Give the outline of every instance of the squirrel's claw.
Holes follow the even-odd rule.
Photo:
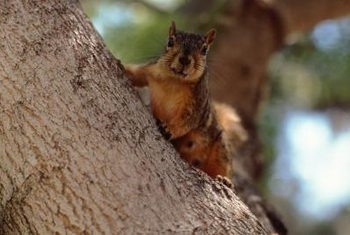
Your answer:
[[[230,188],[234,188],[233,187],[232,181],[228,178],[224,176],[218,175],[215,177],[215,181],[216,180],[220,182],[226,186]]]
[[[166,140],[170,140],[171,138],[171,134],[167,127],[165,123],[158,119],[156,119],[156,123],[159,129],[159,130],[163,136]]]

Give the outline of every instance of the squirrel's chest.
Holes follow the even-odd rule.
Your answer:
[[[191,89],[182,84],[172,83],[150,82],[149,85],[151,96],[152,111],[155,117],[163,121],[168,121],[172,119],[176,116],[180,115],[188,110],[191,100],[193,100],[192,95]]]

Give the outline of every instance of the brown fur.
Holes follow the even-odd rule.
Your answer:
[[[214,178],[220,175],[231,179],[232,173],[232,154],[234,154],[235,144],[228,143],[235,140],[236,134],[227,132],[237,131],[231,126],[236,120],[232,121],[232,110],[225,106],[213,105],[210,99],[208,90],[206,66],[206,53],[215,37],[215,30],[211,30],[204,36],[177,31],[174,23],[172,23],[169,32],[168,44],[164,54],[154,63],[143,65],[125,65],[126,74],[132,81],[133,85],[138,86],[144,86],[148,85],[151,96],[151,105],[153,116],[162,123],[169,134],[173,144],[182,157],[191,164],[201,169],[209,175]]]
[[[213,105],[213,111],[214,117],[208,120],[205,127],[190,131],[189,133],[184,136],[173,141],[174,144],[181,157],[194,166],[202,170],[212,177],[214,178],[219,175],[223,176],[229,179],[231,178],[233,172],[232,165],[232,158],[236,151],[247,138],[247,134],[240,124],[240,119],[234,110],[227,105],[223,104],[215,103]]]

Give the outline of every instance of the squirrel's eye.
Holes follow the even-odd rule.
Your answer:
[[[167,47],[173,47],[174,46],[174,42],[173,38],[169,38],[167,43]]]
[[[204,55],[206,55],[208,50],[208,47],[205,45],[204,45],[201,50],[201,54]]]

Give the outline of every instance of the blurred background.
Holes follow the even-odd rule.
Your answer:
[[[317,235],[327,234],[350,235],[350,18],[322,21],[308,33],[298,35],[270,59],[268,69],[268,83],[269,91],[259,116],[260,136],[264,143],[264,157],[271,159],[260,185],[265,195],[281,214],[291,234],[300,234]],[[167,0],[101,1],[81,0],[83,7],[93,24],[115,56],[125,63],[136,63],[148,61],[161,53],[165,44],[170,20],[176,20],[178,27],[185,30],[197,30],[200,20],[210,21],[210,15],[201,15],[190,25],[180,17],[179,12],[184,5],[191,4],[191,0]],[[218,7],[211,9],[211,13],[224,10]]]

